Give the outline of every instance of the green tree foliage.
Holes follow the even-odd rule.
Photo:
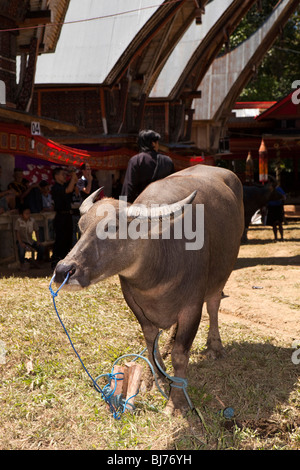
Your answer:
[[[271,48],[266,54],[255,75],[243,91],[239,99],[241,101],[278,100],[290,93],[293,81],[300,80],[300,8],[299,6],[287,23]],[[279,0],[261,0],[253,7],[243,19],[236,30],[230,38],[230,48],[232,49],[248,38],[259,28],[272,12]]]

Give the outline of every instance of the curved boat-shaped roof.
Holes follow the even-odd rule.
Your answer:
[[[37,63],[35,84],[97,84],[102,83],[122,54],[140,30],[163,2],[162,0],[130,0],[130,2],[122,0],[111,0],[107,2],[96,0],[71,0],[55,53],[39,56]]]
[[[260,28],[245,41],[230,52],[216,59],[210,67],[199,87],[202,91],[202,96],[201,103],[196,101],[194,103],[195,114],[194,115],[195,120],[218,120],[222,115],[227,116],[239,95],[254,73],[266,53],[272,46],[277,37],[279,32],[284,26],[299,4],[299,0],[280,0],[267,20],[262,24]]]
[[[254,5],[256,0],[245,0],[242,2],[239,0],[214,0],[207,4],[200,28],[197,24],[192,23],[187,31],[170,56],[164,68],[158,77],[150,95],[153,98],[158,98],[167,97],[170,99],[177,99],[185,92],[189,93],[195,91],[213,61],[234,30],[250,8]]]
[[[165,66],[159,76],[150,94],[150,97],[155,98],[168,97],[175,86],[193,54],[201,42],[206,36],[210,30],[219,19],[230,4],[234,3],[234,0],[215,0],[206,6],[201,26],[193,22],[188,29],[170,56]]]

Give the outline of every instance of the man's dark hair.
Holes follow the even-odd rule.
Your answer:
[[[55,181],[55,176],[60,173],[63,169],[64,168],[58,167],[54,169],[52,173],[53,178]]]
[[[49,185],[48,181],[44,180],[41,180],[39,184],[40,187],[43,188],[47,186],[49,186]]]
[[[20,206],[18,210],[20,215],[21,215],[23,214],[25,210],[30,210],[30,207],[27,205],[24,204]]]
[[[161,138],[160,134],[152,130],[143,130],[139,132],[138,141],[138,143],[140,151],[147,152],[149,152],[153,150],[153,148],[152,143],[155,142],[159,141]]]

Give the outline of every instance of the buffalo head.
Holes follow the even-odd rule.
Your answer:
[[[145,239],[148,239],[149,221],[160,220],[167,217],[181,215],[184,207],[192,202],[196,194],[196,190],[186,198],[168,205],[159,205],[148,207],[136,204],[128,205],[126,200],[106,198],[96,201],[102,187],[88,197],[83,203],[80,208],[81,217],[79,223],[81,236],[77,243],[65,258],[56,265],[54,281],[61,284],[69,273],[69,279],[65,286],[75,289],[81,289],[113,275],[118,274],[131,278],[135,275],[141,265],[141,261],[145,247]],[[138,232],[134,231],[138,226]]]

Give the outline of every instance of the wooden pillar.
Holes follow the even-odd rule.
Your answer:
[[[293,184],[294,182],[294,188],[297,189],[295,188],[299,187],[299,168],[298,170],[299,164],[299,157],[294,156],[293,159],[294,179]]]
[[[169,113],[169,102],[165,103],[165,139],[164,137],[165,142],[169,142],[170,138],[170,134],[169,136],[170,130]]]
[[[35,76],[36,64],[37,57],[39,45],[39,42],[37,38],[32,38],[30,45],[28,62],[24,76],[22,87],[16,103],[18,109],[28,112],[30,106],[33,93]]]
[[[12,107],[15,100],[16,86],[16,33],[13,31],[5,31],[0,33],[0,79],[5,83],[6,93],[6,104]],[[12,29],[16,27],[15,22],[7,18],[0,16],[1,29]]]
[[[187,108],[186,113],[188,117],[186,128],[185,140],[188,141],[191,139],[192,125],[193,121],[193,117],[195,110],[193,109],[188,109]]]
[[[104,89],[101,86],[100,91],[100,101],[101,115],[103,128],[103,132],[104,134],[108,134],[108,126],[106,112],[105,93]]]

